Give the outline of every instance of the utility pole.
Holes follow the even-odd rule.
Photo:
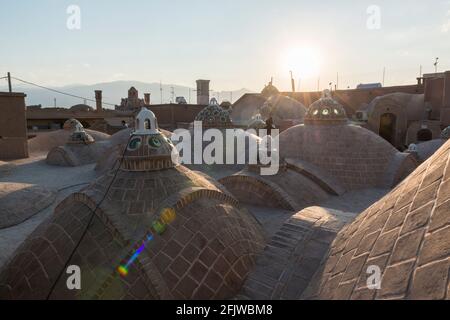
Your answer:
[[[421,79],[422,75],[422,65],[420,65],[419,72],[419,76]]]
[[[437,73],[438,67],[438,63],[439,57],[436,57],[434,65],[435,67],[435,73]]]
[[[320,89],[320,77],[318,77],[317,84],[317,90],[319,93]]]
[[[384,88],[385,85],[385,79],[386,69],[384,66],[383,71],[383,75],[382,84]]]
[[[9,71],[7,74],[8,83],[9,93],[12,93],[11,77],[10,72]]]
[[[175,93],[174,88],[175,87],[171,86],[171,101],[169,102],[173,103],[175,99]]]
[[[233,101],[233,91],[230,91],[230,102],[232,105]]]
[[[160,80],[160,103],[162,106],[163,102],[163,92],[162,83]]]
[[[340,88],[339,87],[339,73],[337,73],[337,76],[336,89]]]
[[[291,83],[291,87],[293,94],[295,91],[295,81],[293,77],[293,73],[294,72],[290,71]]]
[[[56,109],[56,98],[54,98],[54,106]]]

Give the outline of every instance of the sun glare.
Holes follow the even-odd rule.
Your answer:
[[[297,77],[303,78],[314,77],[319,75],[320,71],[320,53],[317,49],[310,47],[300,47],[298,48],[294,48],[287,51],[283,59],[284,68],[288,71],[292,71]]]

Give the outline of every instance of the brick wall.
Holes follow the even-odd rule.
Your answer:
[[[25,109],[25,94],[21,93],[0,93],[0,159],[15,159],[28,157],[27,137],[27,133]]]

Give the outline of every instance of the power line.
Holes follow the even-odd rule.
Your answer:
[[[122,165],[123,160],[126,152],[127,151],[127,147],[133,135],[130,135],[126,144],[123,152],[120,158],[119,165],[115,171],[113,178],[109,184],[102,198],[96,206],[92,213],[86,226],[76,245],[71,253],[64,266],[61,270],[58,276],[50,289],[46,300],[49,300],[52,293],[60,279],[62,275],[65,271],[67,267],[81,243],[89,228],[92,222],[94,217],[97,210],[106,198],[112,185],[113,184]],[[116,159],[115,165],[117,163]]]
[[[24,83],[30,85],[34,86],[50,91],[60,94],[68,96],[75,98],[84,100],[92,102],[96,102],[96,100],[94,99],[87,98],[80,96],[72,94],[58,90],[50,88],[40,85],[24,80],[14,77],[10,77],[13,79]],[[115,106],[115,104],[104,102],[102,100],[102,104],[108,105],[111,106]]]

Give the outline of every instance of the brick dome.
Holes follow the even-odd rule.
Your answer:
[[[281,95],[273,95],[260,107],[260,113],[263,119],[267,119],[270,117],[272,117],[275,124],[278,125],[285,120],[297,120],[301,122],[305,116],[306,110],[305,106],[297,100]]]
[[[277,95],[280,93],[278,89],[272,84],[272,81],[265,85],[265,86],[261,92],[261,95],[267,98],[268,98],[273,95]]]
[[[215,98],[212,98],[210,104],[202,110],[198,114],[195,119],[197,121],[201,121],[204,127],[220,128],[227,127],[231,127],[231,122],[230,111],[222,109]]]
[[[323,97],[311,104],[306,113],[304,120],[304,124],[337,124],[346,123],[348,120],[345,110],[342,105],[333,99],[331,97],[329,94],[324,93]]]
[[[434,154],[434,155],[415,170],[412,174],[393,190],[358,216],[355,221],[343,229],[334,241],[323,266],[316,276],[310,296],[322,299],[450,299],[449,275],[450,263],[450,172],[449,162],[450,150],[450,140]],[[378,267],[380,272],[379,290],[370,289],[367,285],[368,278],[372,273],[367,274],[368,266]]]
[[[391,188],[413,171],[417,164],[412,155],[399,152],[381,137],[370,131],[359,126],[344,123],[328,126],[313,124],[296,125],[281,133],[279,143],[280,155],[281,159],[295,159],[312,165],[326,174],[334,178],[348,190],[372,187],[384,187]]]

